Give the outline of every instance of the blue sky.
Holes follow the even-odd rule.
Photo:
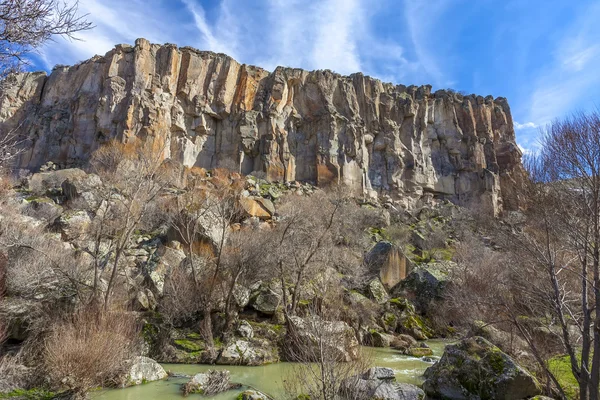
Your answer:
[[[241,62],[253,64],[272,70],[279,65],[309,69],[330,69],[346,75],[358,71],[390,82],[406,84],[432,84],[434,89],[451,88],[469,93],[507,97],[511,106],[519,144],[527,151],[535,150],[539,127],[575,111],[595,108],[600,102],[600,0],[590,0],[275,0],[80,0],[80,8],[96,25],[96,29],[80,34],[82,41],[57,40],[43,48],[34,61],[36,69],[51,69],[54,64],[71,64],[108,51],[117,43],[132,43],[137,37],[144,37],[155,43],[171,43],[229,54]]]

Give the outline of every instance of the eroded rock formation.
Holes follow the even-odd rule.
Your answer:
[[[461,204],[476,202],[501,210],[502,204],[513,209],[517,203],[510,195],[510,188],[519,178],[522,170],[509,107],[505,98],[465,96],[449,91],[431,92],[431,86],[407,86],[390,84],[359,74],[342,76],[329,71],[309,71],[279,67],[273,72],[237,62],[226,55],[169,45],[156,45],[139,38],[134,46],[119,45],[107,53],[71,67],[57,66],[48,77],[43,73],[28,73],[11,77],[13,85],[0,94],[0,129],[19,129],[30,137],[30,145],[19,161],[20,168],[36,169],[48,161],[63,165],[84,164],[90,153],[102,143],[113,139],[128,141],[138,138],[169,158],[189,166],[208,168],[227,166],[246,174],[263,170],[271,180],[287,181],[340,182],[365,193],[387,192],[395,200],[408,206],[436,197],[448,199]]]

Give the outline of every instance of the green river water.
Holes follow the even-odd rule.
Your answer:
[[[225,369],[231,371],[231,381],[245,385],[249,385],[256,389],[272,396],[276,399],[282,398],[282,380],[288,377],[294,367],[293,363],[282,362],[263,366],[223,366],[192,364],[163,364],[165,370],[177,373],[191,375],[211,369]],[[180,386],[188,380],[184,378],[170,378],[165,380],[123,389],[112,389],[90,394],[90,399],[99,400],[161,400],[182,399]],[[374,348],[364,347],[367,354],[373,361],[373,366],[388,367],[393,369],[399,382],[418,384],[422,383],[422,374],[432,363],[425,362],[421,359],[402,355],[396,350],[388,348]],[[238,394],[248,387],[244,387],[240,390],[233,390],[210,397],[201,397],[215,400],[234,400]],[[428,344],[432,349],[436,357],[440,357],[447,342],[440,340],[428,340]],[[196,394],[191,396],[201,398]]]

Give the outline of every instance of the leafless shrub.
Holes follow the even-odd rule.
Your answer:
[[[172,269],[165,280],[164,294],[160,303],[160,311],[166,323],[172,326],[178,326],[194,320],[198,317],[202,309],[202,305],[200,301],[200,287],[196,285],[190,268],[185,265],[180,265]]]
[[[77,394],[83,394],[93,387],[108,385],[122,374],[126,359],[130,359],[137,354],[139,328],[137,322],[128,314],[121,312],[112,312],[108,313],[87,309],[83,309],[76,313],[72,317],[58,321],[52,325],[44,346],[43,359],[44,368],[53,384],[58,387],[65,387]]]

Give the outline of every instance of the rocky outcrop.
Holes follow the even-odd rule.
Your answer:
[[[541,393],[540,386],[536,379],[525,370],[515,363],[513,359],[482,337],[473,337],[464,340],[454,345],[447,346],[441,360],[426,370],[423,388],[428,396],[435,398],[460,400],[483,399],[515,400],[529,398]]]
[[[360,74],[342,76],[327,70],[311,71],[279,67],[272,72],[237,62],[228,56],[169,44],[158,45],[139,38],[134,45],[118,45],[104,56],[98,56],[71,67],[57,66],[49,76],[39,72],[19,74],[9,78],[9,87],[0,93],[0,129],[18,129],[29,137],[29,146],[19,159],[19,167],[35,169],[50,160],[61,166],[85,163],[91,152],[101,144],[114,139],[125,142],[138,138],[165,157],[189,166],[208,168],[227,166],[245,174],[262,170],[271,181],[310,181],[320,184],[339,182],[366,193],[388,192],[399,205],[411,206],[434,196],[462,204],[476,202],[500,210],[503,203],[515,208],[517,200],[511,196],[511,186],[519,183],[522,171],[510,110],[506,99],[459,94],[451,91],[431,92],[431,86],[392,85]]]

